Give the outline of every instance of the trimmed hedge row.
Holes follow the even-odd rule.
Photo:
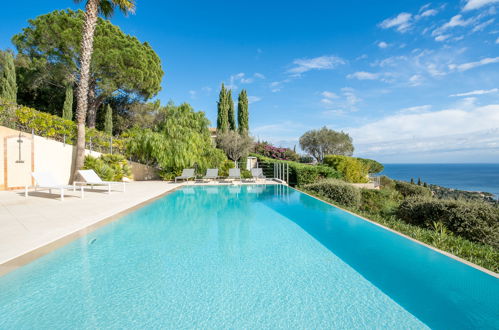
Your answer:
[[[275,163],[284,163],[289,165],[289,184],[293,186],[301,186],[317,182],[322,179],[332,178],[341,179],[341,174],[337,171],[327,166],[319,165],[312,165],[289,161],[282,161],[273,159],[256,154],[251,154],[251,156],[257,157],[262,168],[267,169],[268,173],[265,174],[269,177],[272,165]]]
[[[303,185],[303,190],[310,191],[319,195],[327,198],[341,205],[352,207],[356,207],[360,204],[361,198],[360,190],[357,188],[343,181],[335,179],[326,179],[319,182],[311,184]]]
[[[499,208],[488,203],[474,201],[454,200],[437,199],[418,196],[420,197],[410,197],[404,200],[400,205],[397,211],[397,216],[405,222],[427,228],[431,228],[437,223],[442,223],[449,231],[473,241],[492,245],[499,249]]]
[[[0,99],[0,125],[29,133],[33,132],[34,134],[70,144],[74,144],[76,140],[77,128],[75,122],[53,115],[35,110],[29,107],[21,106],[6,102]],[[123,153],[125,144],[124,139],[112,137],[112,136],[99,130],[86,128],[86,135],[87,149],[91,146],[93,150],[105,152],[109,152],[111,147],[111,137],[112,141],[113,152]]]

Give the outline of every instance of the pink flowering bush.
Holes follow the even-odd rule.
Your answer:
[[[297,153],[290,149],[286,148],[276,147],[267,142],[259,142],[254,144],[254,152],[256,153],[273,159],[282,160],[298,161],[300,157]]]

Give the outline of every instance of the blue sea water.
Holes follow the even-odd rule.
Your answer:
[[[499,164],[384,164],[385,168],[382,174],[394,179],[408,181],[413,177],[416,182],[419,177],[423,181],[428,183],[450,188],[468,191],[492,192],[496,197],[499,197]]]
[[[287,187],[286,186],[254,186],[184,187],[142,208],[23,267],[0,278],[0,329],[55,329],[234,328],[353,329],[364,328],[419,329],[428,327],[446,329],[499,328],[499,280],[494,277],[346,212]]]

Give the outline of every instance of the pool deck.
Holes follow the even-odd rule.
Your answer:
[[[29,262],[34,259],[91,231],[115,219],[130,210],[186,184],[198,186],[206,183],[169,183],[162,181],[140,181],[127,184],[125,193],[121,192],[121,187],[109,194],[104,187],[96,188],[85,191],[84,199],[80,198],[79,192],[71,192],[66,195],[64,201],[60,201],[58,191],[54,191],[50,195],[47,191],[39,192],[30,191],[28,199],[24,197],[24,191],[0,191],[0,276]],[[277,184],[275,182],[268,180],[264,184]]]

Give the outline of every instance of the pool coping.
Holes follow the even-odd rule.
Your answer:
[[[290,188],[322,202],[346,212],[368,222],[385,229],[391,232],[424,246],[453,259],[474,268],[487,274],[494,277],[499,279],[499,274],[464,259],[442,250],[428,244],[415,239],[407,235],[390,228],[367,218],[329,202],[321,199],[308,193],[293,187],[289,186]]]
[[[0,265],[0,277],[1,277],[38,259],[70,243],[91,233],[100,228],[120,219],[126,215],[182,188],[185,185],[181,185],[176,187],[132,206],[110,216],[105,217],[85,227],[72,232],[56,239],[52,241],[6,261]]]

